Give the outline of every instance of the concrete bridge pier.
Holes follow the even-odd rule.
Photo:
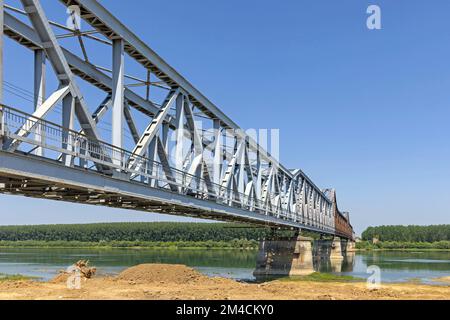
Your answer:
[[[336,260],[342,261],[344,259],[342,247],[343,247],[342,244],[341,240],[339,237],[335,237],[332,241],[331,243],[330,258],[331,261]]]
[[[336,237],[332,239],[322,239],[314,241],[314,256],[316,259],[329,260],[334,261],[332,260],[342,261],[344,258],[343,251],[343,247],[346,248],[342,243],[340,238]]]
[[[346,246],[345,253],[355,253],[356,251],[356,245],[355,241],[349,240],[346,241]]]
[[[342,241],[341,239],[341,246],[342,254],[344,258],[350,255],[354,255],[356,251],[356,243],[352,240],[347,239],[343,239]]]
[[[330,269],[334,272],[339,272],[353,267],[353,262],[355,247],[354,242],[336,237],[332,239],[326,239],[314,240],[310,238],[303,237],[298,234],[289,238],[284,238],[273,236],[261,241],[258,255],[256,268],[254,272],[255,277],[260,278],[279,276],[299,276],[308,275],[324,268]]]
[[[316,264],[315,267],[316,270],[321,270],[324,268],[327,270],[338,273],[342,271],[342,269],[344,258],[342,251],[342,246],[340,238],[336,237],[332,239],[322,239],[314,241],[314,256]]]
[[[344,272],[348,272],[353,271],[353,269],[355,261],[356,249],[356,245],[354,241],[350,240],[343,240],[342,243],[343,254],[344,260],[342,264],[342,271]]]
[[[276,276],[297,276],[308,275],[314,273],[313,260],[312,239],[297,235],[291,238],[278,238],[274,237],[267,239],[261,241],[257,261],[257,265],[253,275],[258,278]]]

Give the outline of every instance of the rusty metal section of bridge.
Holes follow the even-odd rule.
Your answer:
[[[321,190],[300,170],[288,170],[192,85],[96,0],[59,0],[50,5],[58,7],[69,26],[51,20],[39,0],[20,0],[22,6],[16,7],[0,0],[1,75],[0,92],[0,193],[56,200],[226,221],[235,221],[275,227],[301,229],[348,238],[354,237],[348,214],[338,211],[334,189]],[[29,93],[9,80],[2,57],[7,43],[12,46],[19,46],[32,53],[34,73],[19,75],[35,85]],[[6,93],[30,97],[31,108],[25,108],[19,102],[7,103]],[[105,54],[101,62],[107,65],[96,64],[88,53],[96,46]],[[86,98],[89,93],[100,101],[93,108]],[[50,91],[48,77],[52,71],[55,86]],[[128,64],[134,74],[141,73],[142,77],[130,75],[126,72]]]

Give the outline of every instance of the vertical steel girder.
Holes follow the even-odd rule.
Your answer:
[[[113,54],[112,63],[113,68],[112,73],[113,78],[112,99],[112,144],[117,147],[123,149],[123,130],[124,108],[124,83],[125,79],[124,62],[124,43],[123,39],[114,39],[112,47]]]
[[[66,128],[70,130],[74,130],[75,112],[75,100],[70,93],[63,98],[62,115],[62,124],[63,128]],[[72,141],[72,135],[67,131],[63,131],[63,143],[62,148],[71,152],[74,141]],[[62,162],[67,166],[73,166],[73,157],[69,155],[63,153],[62,158]]]
[[[45,51],[41,49],[34,50],[34,111],[38,110],[45,100],[46,94],[45,88],[46,86],[46,60]],[[40,141],[45,142],[44,131],[39,125],[36,129],[35,138]],[[38,156],[44,156],[44,148],[38,147],[34,153]]]

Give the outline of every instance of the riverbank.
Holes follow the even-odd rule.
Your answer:
[[[437,282],[444,283],[448,283],[450,286],[450,276],[446,277],[444,277],[433,279]]]
[[[373,243],[369,241],[364,241],[356,243],[356,248],[359,250],[375,251],[380,250],[388,251],[386,250],[397,251],[395,250],[404,251],[415,251],[419,250],[440,251],[450,251],[450,241],[426,242],[409,242],[387,241]]]
[[[0,241],[0,248],[49,248],[62,249],[66,248],[107,249],[148,249],[179,249],[200,250],[204,249],[239,250],[258,250],[259,246],[259,241],[255,240],[236,240],[227,241],[173,241],[169,242],[155,241],[107,241],[93,242],[71,241],[36,241],[32,240],[26,241]],[[395,247],[391,246],[357,245],[356,250],[362,252],[381,251],[379,252],[388,251],[411,252],[419,251],[440,252],[450,252],[450,248],[426,247],[422,246],[412,247],[408,245]]]
[[[180,265],[141,265],[126,270],[115,277],[94,278],[83,282],[80,290],[68,290],[65,281],[60,279],[48,282],[40,282],[28,280],[21,281],[7,280],[0,282],[0,299],[17,300],[111,300],[121,299],[152,300],[200,300],[204,299],[221,300],[238,300],[242,299],[259,300],[270,300],[274,299],[291,300],[378,300],[383,299],[406,300],[426,299],[435,300],[450,300],[450,286],[433,286],[407,283],[403,284],[383,284],[379,290],[369,290],[364,282],[359,282],[331,279],[327,281],[313,281],[306,279],[300,281],[285,279],[272,281],[264,283],[244,283],[222,278],[211,278],[201,274],[190,268]]]
[[[355,248],[356,252],[450,252],[450,249],[442,249],[422,248]]]
[[[252,250],[256,250],[259,246],[259,242],[254,240],[242,240],[220,241],[174,241],[170,242],[154,241],[107,241],[93,242],[71,241],[37,241],[31,240],[29,241],[0,241],[0,248],[57,248],[61,249],[68,248],[81,248],[104,249],[120,248],[135,249],[229,249]]]

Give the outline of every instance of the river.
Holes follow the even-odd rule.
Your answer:
[[[29,248],[1,248],[0,253],[0,274],[19,274],[36,277],[44,281],[51,279],[61,270],[65,269],[75,262],[81,259],[88,259],[92,265],[96,266],[100,275],[114,275],[131,266],[146,263],[185,264],[207,275],[225,277],[241,280],[255,280],[252,274],[256,261],[257,251],[219,250],[208,250],[204,249],[192,250],[158,249],[81,249]],[[367,272],[368,266],[378,266],[381,271],[381,282],[401,282],[412,281],[439,285],[432,279],[450,276],[450,252],[359,252],[337,264],[323,263],[315,265],[316,271],[355,276],[361,278],[370,277]]]

